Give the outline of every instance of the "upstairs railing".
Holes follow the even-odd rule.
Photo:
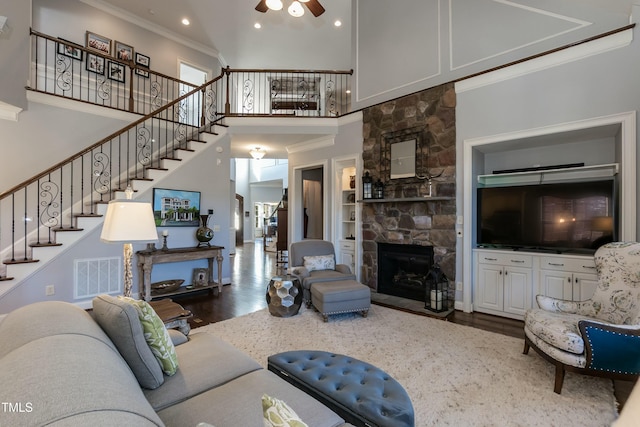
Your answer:
[[[31,89],[36,91],[108,107],[145,115],[174,100],[195,88],[192,84],[154,71],[131,60],[122,60],[59,38],[52,37],[32,30],[32,60]],[[351,71],[320,70],[316,71],[300,70],[235,69],[227,68],[223,70],[225,77],[225,115],[246,116],[336,117],[350,112]]]
[[[32,56],[31,89],[53,95],[145,115],[176,99],[197,87],[192,84],[157,72],[134,62],[132,58],[128,60],[122,60],[68,41],[50,36],[31,30]]]

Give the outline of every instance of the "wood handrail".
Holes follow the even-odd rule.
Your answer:
[[[246,72],[265,73],[288,73],[295,74],[293,73],[302,74],[338,74],[353,75],[354,70],[306,70],[284,69],[236,69],[228,67],[223,70],[228,73]]]

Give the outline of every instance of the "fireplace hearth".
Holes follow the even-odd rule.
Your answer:
[[[377,242],[378,262],[378,285],[377,292],[424,302],[426,290],[428,274],[434,262],[434,255],[433,246],[394,244]]]

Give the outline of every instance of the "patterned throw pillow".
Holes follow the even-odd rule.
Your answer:
[[[176,373],[178,365],[177,356],[174,345],[166,328],[162,321],[153,309],[146,301],[125,297],[118,297],[122,300],[128,302],[136,308],[144,333],[146,341],[154,355],[160,364],[163,372],[170,376]]]
[[[264,421],[264,427],[308,427],[298,416],[293,409],[290,408],[284,401],[271,397],[264,393],[262,397],[262,402]]]
[[[335,270],[335,260],[334,255],[322,255],[318,256],[303,256],[304,263],[304,267],[310,272],[316,270]]]

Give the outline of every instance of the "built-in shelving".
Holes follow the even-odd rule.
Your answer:
[[[428,197],[419,197],[397,198],[373,199],[363,199],[356,201],[359,203],[383,203],[406,202],[441,201],[455,200],[455,197],[443,197],[439,196],[435,197]]]
[[[582,179],[605,178],[615,176],[619,171],[619,163],[613,163],[611,164],[595,165],[565,168],[542,170],[495,174],[478,175],[477,180],[479,185],[485,187],[507,185],[518,185],[535,184]]]

